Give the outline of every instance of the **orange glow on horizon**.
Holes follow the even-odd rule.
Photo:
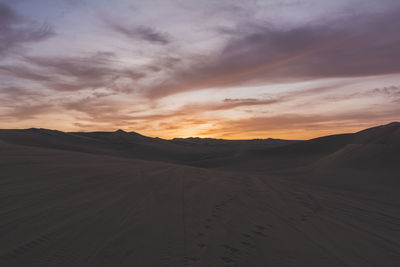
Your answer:
[[[338,134],[351,133],[382,124],[390,123],[392,121],[386,121],[379,124],[375,123],[367,123],[350,126],[319,126],[319,129],[315,126],[308,128],[295,128],[291,127],[286,129],[279,129],[249,132],[239,129],[229,132],[219,129],[213,129],[213,128],[197,130],[193,128],[182,128],[178,127],[172,130],[166,130],[144,129],[135,130],[134,127],[125,127],[115,128],[92,126],[86,128],[82,127],[69,127],[67,126],[51,127],[51,124],[42,123],[41,125],[48,125],[45,127],[41,126],[39,127],[27,124],[21,127],[12,127],[16,129],[40,128],[44,128],[52,130],[58,130],[66,132],[76,132],[80,131],[87,132],[103,131],[108,132],[112,132],[121,129],[127,132],[136,132],[142,135],[150,137],[156,137],[166,139],[196,137],[203,138],[211,138],[233,140],[266,139],[268,138],[294,140],[307,140],[324,136]]]

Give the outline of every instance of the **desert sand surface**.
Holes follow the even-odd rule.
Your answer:
[[[121,131],[110,133],[66,133],[40,129],[18,130],[0,130],[0,266],[66,266],[172,266],[305,266],[400,266],[400,123],[393,123],[356,133],[324,137],[306,141],[262,140],[228,142],[211,140],[184,139],[164,140]]]

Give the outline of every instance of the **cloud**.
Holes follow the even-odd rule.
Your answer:
[[[284,26],[278,27],[252,21],[229,29],[220,34],[228,37],[225,45],[220,49],[207,55],[186,57],[185,64],[175,66],[163,82],[148,87],[146,92],[149,97],[158,98],[177,93],[210,88],[223,88],[248,84],[301,81],[306,80],[325,78],[370,76],[396,73],[400,73],[400,36],[398,32],[400,25],[400,8],[394,7],[390,12],[348,16],[339,20],[327,19],[289,28]]]
[[[34,118],[42,114],[47,113],[52,109],[54,105],[50,103],[46,100],[46,96],[42,93],[34,90],[30,90],[23,88],[12,86],[0,88],[0,116],[1,120],[10,120],[19,121]]]
[[[103,99],[101,95],[100,97],[93,95],[94,96],[72,101],[64,101],[61,105],[63,108],[69,111],[74,110],[82,113],[86,116],[80,118],[93,123],[110,123],[123,121],[127,124],[140,122],[151,123],[167,121],[177,119],[182,121],[188,119],[192,120],[193,116],[202,115],[207,112],[228,110],[240,107],[248,106],[265,105],[272,104],[280,100],[272,99],[266,99],[262,100],[252,99],[225,99],[221,102],[207,103],[202,104],[196,103],[187,104],[174,110],[161,112],[162,111],[147,113],[144,108],[139,108],[135,110],[132,110],[129,105],[120,100],[116,101],[109,99]],[[149,103],[147,102],[140,103],[140,101],[135,101],[136,106],[140,105],[149,107]],[[106,98],[108,95],[104,95]]]
[[[221,102],[214,103],[196,104],[188,104],[184,106],[179,110],[184,111],[190,114],[192,114],[213,111],[218,111],[234,109],[239,107],[254,106],[265,106],[280,103],[282,99],[277,98],[259,99],[252,98],[240,99],[236,99],[226,98]]]
[[[297,106],[302,105],[310,106],[323,103],[327,101],[339,101],[355,97],[369,97],[377,94],[386,96],[398,94],[397,87],[393,86],[379,89],[368,90],[364,92],[356,92],[349,94],[344,93],[340,94],[334,94],[334,96],[324,95],[324,93],[328,92],[335,88],[340,88],[339,85],[344,83],[335,83],[334,85],[317,87],[269,96],[260,99],[252,98],[226,98],[220,101],[212,101],[200,103],[196,102],[185,104],[175,110],[165,111],[155,109],[152,113],[144,112],[146,109],[129,110],[129,113],[121,102],[104,99],[97,99],[110,96],[110,94],[94,92],[92,97],[87,97],[80,100],[64,103],[63,107],[68,110],[73,110],[81,112],[89,116],[89,120],[93,122],[98,122],[111,121],[114,119],[127,121],[127,123],[140,121],[145,122],[167,121],[176,119],[181,120],[188,118],[208,116],[210,112],[216,112],[230,110],[239,108],[259,106],[266,107],[294,101],[303,100],[311,96],[317,97],[302,104],[297,103]],[[143,102],[148,107],[149,103]],[[137,105],[141,103],[136,101]],[[294,120],[297,117],[293,116]]]
[[[1,115],[1,117],[6,118],[11,118],[19,120],[22,120],[29,119],[37,117],[37,116],[45,113],[49,113],[54,106],[55,105],[53,105],[49,103],[37,103],[39,104],[21,105],[17,105],[12,107],[11,111]]]
[[[212,136],[224,138],[265,138],[272,137],[276,138],[301,139],[306,139],[341,132],[341,133],[355,131],[354,129],[363,129],[378,124],[382,124],[397,120],[400,113],[400,108],[390,109],[362,111],[342,112],[334,114],[297,114],[291,113],[281,114],[274,116],[257,116],[248,118],[233,120],[217,120],[213,127],[199,133],[199,135],[208,136]]]
[[[10,66],[4,65],[0,65],[0,74],[11,76],[13,76],[20,79],[25,79],[35,81],[40,81],[42,82],[47,81],[51,81],[54,79],[50,76],[39,72],[38,71],[23,65],[14,65]]]
[[[0,3],[0,59],[4,57],[9,53],[14,52],[20,49],[23,44],[27,43],[38,42],[47,39],[55,34],[51,26],[47,24],[38,25],[34,23],[33,24],[17,14],[6,4]]]
[[[400,87],[398,86],[389,86],[381,88],[375,88],[364,93],[367,95],[383,95],[391,97],[400,97]]]
[[[33,64],[40,67],[44,67],[50,70],[54,73],[61,75],[70,76],[89,80],[105,76],[109,74],[112,70],[107,65],[111,63],[115,56],[111,53],[99,52],[87,57],[25,57],[25,60],[29,63]]]
[[[17,87],[11,86],[9,87],[0,88],[0,96],[3,95],[7,96],[7,99],[10,100],[19,98],[34,97],[38,97],[43,96],[43,94],[39,92],[25,89]]]
[[[192,103],[186,104],[179,108],[170,112],[154,113],[150,115],[132,116],[131,119],[138,120],[158,120],[175,118],[179,118],[187,116],[193,117],[191,116],[201,115],[207,112],[211,112],[229,110],[241,107],[252,106],[264,106],[278,103],[281,101],[279,98],[259,99],[231,99],[227,98],[220,102],[198,103]]]
[[[41,83],[47,89],[58,91],[77,91],[87,89],[105,88],[114,92],[128,93],[136,82],[145,76],[145,73],[118,66],[118,61],[113,53],[105,52],[97,52],[88,56],[64,57],[49,57],[27,56],[23,57],[23,64],[5,65],[0,65],[0,74],[21,78]],[[122,80],[124,82],[118,83]]]
[[[318,5],[330,14],[321,19],[319,10],[311,6],[315,1],[282,1],[267,3],[245,3],[234,1],[203,1],[196,3],[172,3],[162,8],[142,3],[133,11],[139,24],[130,24],[129,19],[118,19],[101,16],[101,24],[90,18],[91,14],[74,8],[79,7],[89,10],[93,5],[86,1],[64,0],[72,4],[61,4],[63,20],[86,26],[77,32],[72,27],[59,27],[60,33],[53,42],[40,47],[33,44],[53,36],[54,32],[48,24],[39,24],[22,17],[7,5],[0,4],[0,58],[13,55],[0,63],[0,79],[3,83],[0,88],[0,116],[10,121],[30,120],[45,124],[38,127],[57,125],[53,118],[66,118],[65,122],[58,124],[66,127],[87,128],[92,130],[136,127],[161,136],[187,134],[226,137],[267,137],[270,133],[277,137],[287,136],[299,130],[317,136],[315,131],[343,129],[352,125],[367,127],[374,120],[384,123],[399,115],[400,92],[398,86],[382,86],[396,84],[399,76],[386,74],[400,73],[400,10],[397,4],[375,4],[383,9],[359,8],[358,14],[352,13],[357,3],[344,3],[349,9],[329,8],[328,3]],[[124,17],[132,16],[132,10],[122,1],[114,8]],[[162,99],[168,95],[208,89],[205,93],[188,94]],[[105,30],[115,36],[112,42],[101,34]],[[56,23],[63,23],[51,14],[43,14]],[[22,4],[17,6],[28,13],[29,5]],[[57,8],[44,8],[43,12],[57,12]],[[166,24],[163,18],[177,13]],[[26,53],[24,49],[30,45],[35,48]],[[311,81],[297,84],[287,84],[298,81]],[[101,9],[109,6],[105,4],[95,7]],[[74,42],[65,43],[73,35]],[[297,4],[289,10],[286,5]],[[272,83],[283,83],[275,88]],[[371,76],[367,79],[353,78]],[[265,84],[269,86],[250,87]]]
[[[331,95],[326,97],[321,98],[321,100],[326,101],[339,101],[349,99],[354,99],[369,98],[371,99],[375,97],[384,97],[388,99],[389,100],[388,104],[395,102],[399,102],[400,100],[400,87],[391,85],[393,86],[386,86],[381,88],[377,88],[366,90],[362,90],[348,93]]]
[[[106,123],[111,125],[122,124],[130,125],[136,121],[143,120],[152,120],[151,115],[145,116],[135,116],[136,113],[142,111],[138,109],[132,109],[132,105],[130,101],[125,101],[120,99],[116,100],[111,98],[107,98],[107,96],[99,97],[94,95],[74,100],[64,99],[66,100],[61,100],[59,105],[65,110],[70,111],[79,111],[82,115],[76,116],[76,120],[93,123]],[[141,105],[140,101],[136,101],[135,106]]]
[[[103,16],[103,19],[107,26],[113,30],[131,39],[137,40],[141,40],[146,41],[152,43],[165,45],[171,42],[167,34],[159,32],[152,28],[151,27],[139,25],[140,26],[127,26],[120,23],[113,19]]]
[[[0,88],[0,116],[1,120],[7,120],[20,121],[35,118],[41,115],[50,113],[55,111],[52,109],[56,106],[49,101],[45,99],[43,99],[43,95],[35,92],[13,87],[6,88]]]
[[[369,97],[377,96],[378,95],[396,99],[400,97],[400,88],[396,86],[391,86],[362,91],[357,91],[353,93],[337,92],[332,95],[324,95],[328,92],[332,92],[334,90],[342,91],[340,86],[347,84],[342,82],[326,86],[322,86],[310,88],[309,89],[297,90],[285,93],[280,93],[262,98],[226,98],[219,102],[195,103],[187,104],[172,112],[160,114],[160,118],[172,117],[201,114],[208,112],[228,110],[244,107],[259,106],[267,107],[273,105],[279,105],[279,104],[302,100],[309,100],[301,104],[297,102],[296,106],[305,105],[309,107],[329,101],[340,101],[352,98]],[[311,100],[310,97],[314,97]]]

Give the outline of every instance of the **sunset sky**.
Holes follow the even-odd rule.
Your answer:
[[[149,1],[121,0],[0,0],[0,128],[46,128],[67,131],[113,131],[119,129],[165,138],[195,136],[234,139],[263,138],[307,139],[330,134],[356,131],[368,127],[400,120],[400,0],[269,0],[261,1],[169,0]]]

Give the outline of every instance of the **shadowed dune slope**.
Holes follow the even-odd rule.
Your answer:
[[[389,124],[376,127],[367,129],[356,133],[354,138],[353,143],[370,144],[384,144],[391,145],[400,146],[400,122],[394,122]]]
[[[306,168],[317,165],[324,166],[340,167],[344,166],[355,167],[363,167],[392,168],[396,169],[399,164],[397,161],[400,155],[400,123],[395,122],[389,124],[368,129],[352,134],[344,134],[328,136],[276,147],[254,149],[243,151],[236,155],[232,156],[216,166],[222,169],[241,171],[283,171]],[[211,167],[213,162],[207,162]]]
[[[395,174],[400,172],[400,166],[399,162],[400,156],[400,123],[393,123],[368,129],[355,133],[352,138],[350,143],[338,150],[318,160],[311,166],[314,170],[323,171],[331,171],[339,169],[353,169],[369,171],[376,170],[386,173],[390,173]]]

